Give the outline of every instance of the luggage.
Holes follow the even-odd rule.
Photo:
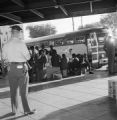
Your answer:
[[[108,80],[108,96],[113,99],[116,100],[117,100],[117,80]]]
[[[53,79],[56,80],[62,79],[62,75],[60,74],[55,73],[54,75],[53,73]]]

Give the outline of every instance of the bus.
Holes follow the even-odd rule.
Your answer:
[[[67,55],[67,54],[71,48],[72,49],[72,53],[79,54],[87,54],[91,53],[92,55],[92,63],[97,67],[104,65],[102,64],[107,64],[108,60],[106,56],[106,52],[104,50],[104,46],[105,40],[107,37],[107,30],[104,28],[92,28],[88,29],[83,29],[73,32],[66,33],[62,34],[55,35],[51,35],[43,37],[34,38],[26,41],[27,46],[41,46],[43,44],[48,50],[50,45],[53,45],[55,49],[56,49],[58,54],[62,55],[63,53]]]

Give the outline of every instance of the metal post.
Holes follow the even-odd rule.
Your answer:
[[[81,28],[83,28],[83,16],[81,16]]]
[[[72,23],[73,31],[75,31],[74,26],[74,20],[72,16]]]
[[[0,54],[1,59],[1,63],[2,75],[4,76],[5,73],[4,68],[4,61],[2,55],[2,44],[1,33],[0,35],[0,52],[1,56]]]

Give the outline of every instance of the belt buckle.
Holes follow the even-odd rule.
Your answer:
[[[23,65],[17,65],[18,70],[19,69],[22,69],[23,67]]]

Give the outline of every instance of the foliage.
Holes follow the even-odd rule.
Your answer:
[[[33,38],[45,36],[49,35],[54,34],[56,33],[56,29],[55,26],[50,25],[52,24],[44,24],[46,25],[43,24],[41,25],[37,25],[31,26],[31,25],[26,27],[27,30],[29,30],[30,37]]]
[[[99,21],[101,22],[90,24],[88,24],[82,27],[81,25],[78,29],[87,28],[101,27],[109,28],[114,30],[115,29],[117,28],[117,14],[115,11],[114,13],[110,13],[102,16],[101,20]]]
[[[98,27],[102,27],[100,23],[96,22],[98,23],[88,24],[84,25],[86,26],[80,26],[78,29],[78,30],[83,29],[94,28]]]
[[[113,29],[117,28],[117,13],[116,12],[114,13],[110,13],[103,17],[100,22],[102,26]]]

